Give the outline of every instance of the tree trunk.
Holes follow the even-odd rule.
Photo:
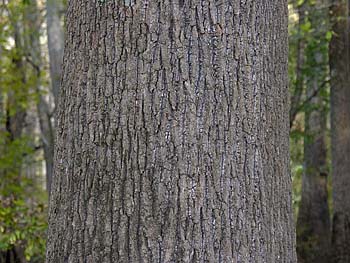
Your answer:
[[[350,262],[350,166],[350,91],[349,87],[350,79],[350,68],[349,17],[349,5],[348,1],[342,0],[334,0],[332,4],[331,11],[333,19],[333,35],[330,46],[331,91],[331,122],[332,132],[331,136],[332,142],[332,161],[333,173],[332,177],[333,195],[333,205],[334,209],[333,216],[333,231],[332,236],[333,262],[340,263]]]
[[[53,168],[54,146],[54,133],[52,120],[50,112],[49,106],[45,100],[42,95],[39,95],[37,107],[38,114],[41,133],[41,141],[43,146],[45,163],[46,181],[46,187],[48,195],[50,195],[51,191],[52,178],[53,174]]]
[[[305,46],[305,39],[303,36],[302,27],[305,22],[305,10],[306,2],[299,4],[299,0],[295,0],[295,5],[297,6],[298,20],[298,32],[297,51],[297,55],[296,53],[297,58],[295,71],[296,77],[296,81],[292,96],[291,95],[290,116],[290,128],[292,129],[294,121],[297,115],[300,111],[300,106],[303,93],[304,89],[304,74],[303,69],[305,61],[305,56],[304,52]]]
[[[328,204],[327,177],[327,168],[326,133],[326,120],[327,112],[323,98],[318,90],[322,89],[324,81],[328,74],[328,56],[325,51],[328,43],[325,38],[327,30],[327,17],[328,12],[327,5],[325,0],[319,0],[313,5],[306,1],[306,7],[309,11],[309,20],[313,29],[312,34],[307,43],[305,52],[307,56],[304,67],[312,68],[315,73],[308,74],[306,82],[307,89],[306,94],[307,98],[312,98],[305,110],[305,132],[306,136],[304,140],[304,171],[302,179],[302,194],[298,217],[297,230],[298,262],[303,263],[325,263],[329,262],[330,250],[330,218]],[[319,44],[315,46],[315,38]]]
[[[62,89],[58,112],[54,173],[50,207],[47,252],[47,262],[282,262],[296,262],[294,225],[291,202],[291,180],[289,168],[289,125],[287,75],[287,1],[272,0],[261,3],[257,1],[143,1],[78,1],[69,1],[67,16],[67,37],[64,61]]]
[[[62,65],[64,45],[64,38],[63,29],[60,16],[60,10],[62,5],[61,0],[46,0],[46,9],[47,13],[46,17],[47,27],[48,43],[49,59],[52,93],[54,98],[55,106],[56,107],[58,103],[60,84],[62,72]],[[39,119],[40,123],[42,139],[44,147],[44,153],[46,168],[46,181],[48,193],[50,194],[53,174],[54,141],[54,127],[53,114],[50,106],[46,101],[44,97],[40,95],[38,106]]]
[[[64,36],[60,12],[62,8],[62,0],[46,0],[46,9],[47,13],[46,18],[47,25],[48,47],[49,55],[50,73],[52,90],[54,97],[55,105],[59,104],[58,103],[59,91],[62,72],[62,65],[64,45]]]
[[[49,195],[50,191],[53,171],[54,141],[54,134],[52,112],[43,94],[41,85],[42,63],[40,41],[40,21],[39,12],[36,0],[30,2],[26,8],[27,12],[27,17],[25,23],[28,27],[26,31],[25,37],[27,37],[27,45],[29,49],[28,53],[30,54],[31,64],[36,74],[36,80],[34,83],[34,88],[38,95],[37,109],[39,121],[41,142],[42,142],[44,154],[46,175],[46,187]]]

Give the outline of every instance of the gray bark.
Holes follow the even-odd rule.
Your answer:
[[[54,174],[50,207],[47,252],[47,262],[292,262],[296,262],[294,225],[291,202],[291,181],[289,167],[289,103],[287,83],[287,1],[201,1],[89,1],[77,0],[68,2],[67,23],[67,36],[64,60],[62,89],[58,111]]]
[[[350,30],[349,21],[349,2],[344,0],[333,0],[331,9],[333,20],[333,36],[330,45],[331,92],[331,122],[332,132],[331,136],[332,144],[332,161],[333,173],[332,177],[333,195],[333,225],[332,236],[333,262],[340,263],[350,262],[350,166],[350,91],[349,87],[350,79],[350,51],[349,34]]]

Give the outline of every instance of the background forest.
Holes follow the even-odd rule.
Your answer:
[[[47,222],[48,198],[52,175],[55,104],[57,104],[61,74],[61,63],[63,55],[65,2],[54,0],[2,0],[0,4],[0,262],[44,262]],[[336,240],[337,231],[332,222],[336,210],[332,200],[334,185],[346,186],[342,178],[332,178],[333,167],[331,157],[331,149],[333,148],[333,163],[339,164],[334,159],[344,157],[341,161],[346,162],[346,157],[350,152],[338,151],[335,145],[339,136],[334,134],[334,129],[344,116],[337,115],[336,110],[343,106],[336,100],[350,101],[345,92],[331,96],[331,86],[337,87],[347,85],[345,76],[332,83],[330,66],[339,69],[336,63],[348,64],[349,55],[348,22],[346,27],[342,27],[342,21],[348,21],[348,9],[343,1],[307,0],[294,0],[289,2],[289,83],[291,99],[290,116],[290,135],[291,167],[293,182],[293,201],[297,231],[298,257],[300,262],[326,262],[331,240]],[[343,43],[334,42],[332,47],[332,38],[345,35]],[[331,102],[335,105],[330,115]],[[339,111],[346,115],[346,108]]]

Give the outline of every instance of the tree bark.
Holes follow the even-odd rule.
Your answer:
[[[349,5],[348,1],[342,0],[333,0],[331,10],[333,25],[333,35],[330,45],[331,94],[331,122],[332,132],[331,136],[332,144],[332,161],[333,173],[332,177],[333,195],[333,225],[332,236],[333,262],[340,263],[350,262],[350,166],[350,91],[349,87],[350,79],[350,69],[349,16]]]
[[[58,111],[54,174],[50,207],[47,252],[47,262],[296,262],[295,237],[291,201],[291,180],[289,168],[289,103],[287,83],[287,1],[274,0],[266,1],[166,1],[89,1],[77,0],[68,2],[67,21],[67,37],[65,49],[62,89]]]

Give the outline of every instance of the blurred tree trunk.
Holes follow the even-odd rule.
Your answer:
[[[48,45],[49,55],[50,73],[52,89],[54,97],[55,105],[57,105],[58,101],[60,85],[62,70],[62,65],[64,45],[64,36],[62,22],[60,13],[61,13],[63,9],[63,5],[62,0],[46,0],[46,10],[47,12],[46,17],[47,27]]]
[[[37,107],[40,127],[41,133],[41,139],[43,147],[44,153],[46,172],[46,188],[49,196],[51,192],[52,177],[53,175],[53,166],[54,144],[54,133],[52,119],[52,112],[50,108],[43,95],[39,95],[39,99]]]
[[[73,0],[68,3],[66,48],[64,60],[62,89],[58,112],[54,175],[50,207],[47,252],[47,262],[282,262],[296,263],[295,234],[291,202],[291,180],[289,166],[289,124],[287,76],[288,18],[287,1],[270,0],[263,3],[235,1],[93,1]]]
[[[331,94],[331,116],[332,162],[333,172],[332,176],[333,196],[333,227],[332,236],[333,262],[340,263],[346,263],[350,262],[350,87],[350,51],[349,34],[350,30],[349,21],[349,2],[344,0],[333,0],[331,8],[333,32],[334,32],[330,45]]]
[[[52,115],[52,109],[45,98],[42,88],[41,78],[42,70],[42,64],[40,40],[40,30],[41,26],[40,13],[38,9],[38,4],[36,0],[32,0],[27,4],[25,20],[25,32],[24,37],[26,40],[26,45],[28,48],[29,58],[36,76],[35,87],[33,87],[36,91],[38,95],[37,109],[41,134],[41,140],[43,147],[46,170],[46,183],[48,194],[50,194],[50,190],[53,170],[54,138],[53,122]]]
[[[330,218],[328,205],[327,170],[326,129],[327,111],[324,99],[319,91],[323,86],[324,81],[327,77],[328,73],[328,55],[326,49],[328,43],[325,37],[328,29],[328,1],[322,0],[318,0],[311,5],[307,0],[304,4],[308,13],[308,19],[311,24],[312,31],[310,31],[312,35],[308,37],[305,49],[307,67],[309,72],[306,79],[306,97],[311,98],[305,110],[305,129],[304,150],[304,171],[302,179],[302,194],[297,223],[297,240],[298,262],[303,263],[324,263],[329,262],[330,250]]]
[[[14,248],[13,249],[2,252],[0,250],[0,262],[3,263],[23,263],[27,262],[24,257],[23,252],[23,251],[18,254],[17,250],[18,249]]]
[[[296,81],[295,88],[291,97],[290,121],[290,128],[292,128],[295,119],[300,110],[301,99],[303,94],[304,88],[304,75],[303,71],[305,56],[304,52],[305,46],[305,38],[303,37],[302,26],[305,22],[305,2],[299,5],[299,1],[295,1],[296,6],[299,19],[298,22],[298,30],[297,53],[297,59],[295,73],[296,71]]]
[[[23,129],[25,124],[26,110],[18,99],[15,90],[10,90],[7,95],[6,106],[6,129],[10,136],[10,140],[14,140],[22,136]],[[24,86],[27,81],[24,64],[23,57],[23,39],[21,33],[23,30],[23,24],[15,18],[11,18],[11,21],[13,29],[13,35],[15,47],[15,54],[13,57],[12,63],[15,65],[15,69],[22,84],[20,85]]]
[[[61,78],[64,43],[64,35],[60,13],[63,8],[62,0],[46,0],[46,10],[47,12],[46,17],[48,41],[49,59],[51,83],[53,98],[54,96],[55,108],[58,104],[59,91]],[[46,166],[47,189],[50,195],[51,190],[51,185],[53,173],[54,138],[55,127],[53,119],[53,110],[42,95],[39,100],[38,108],[41,131],[42,131],[42,136],[44,147],[44,151]]]
[[[5,126],[3,122],[3,121],[5,118],[5,107],[4,98],[4,94],[3,90],[0,90],[0,133],[1,133],[5,130]],[[3,55],[3,47],[0,43],[0,62],[2,61]],[[5,7],[1,6],[0,7],[0,16],[4,16],[4,11]],[[4,82],[3,81],[3,74],[1,74],[0,77],[0,83]],[[0,66],[2,64],[1,62]]]

